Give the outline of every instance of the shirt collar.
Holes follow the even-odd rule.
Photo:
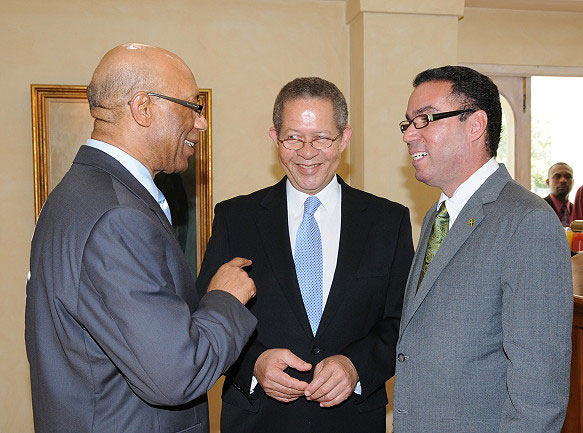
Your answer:
[[[102,151],[114,158],[128,170],[147,190],[157,202],[160,200],[160,193],[154,182],[149,170],[139,161],[124,151],[117,147],[99,140],[92,139],[88,139],[85,145]]]
[[[568,200],[564,203],[560,201],[551,193],[549,195],[553,203],[554,207],[557,211],[560,211],[562,209],[563,205],[566,205],[569,212],[571,211],[570,207],[570,203],[568,199],[566,199]]]
[[[443,191],[437,204],[437,210],[442,202],[446,201],[446,206],[450,219],[450,226],[451,226],[467,202],[471,197],[494,172],[498,169],[499,165],[495,158],[491,158],[456,189],[452,197],[448,197]]]
[[[334,176],[327,186],[316,195],[322,204],[319,206],[326,210],[327,213],[331,214],[335,209],[338,204],[341,192],[341,188],[336,176]],[[288,208],[288,212],[295,216],[299,215],[303,215],[304,209],[304,202],[309,196],[309,195],[296,189],[291,183],[288,177],[286,184],[286,191]]]

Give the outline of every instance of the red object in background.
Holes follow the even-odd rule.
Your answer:
[[[583,252],[583,232],[573,232],[572,239],[572,243],[571,250],[574,252]]]

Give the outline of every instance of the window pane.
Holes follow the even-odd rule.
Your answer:
[[[577,189],[583,182],[583,138],[576,132],[583,94],[583,77],[551,77],[533,76],[531,80],[531,106],[532,110],[531,133],[531,190],[541,196],[548,196],[548,188],[545,182],[549,166],[557,162],[566,162],[574,169],[574,186],[569,198],[573,200]]]

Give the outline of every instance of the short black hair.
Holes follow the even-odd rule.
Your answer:
[[[549,167],[547,174],[547,178],[550,179],[551,170],[555,167],[561,165],[559,166],[563,166],[567,167],[573,174],[573,170],[572,168],[568,163],[562,162],[558,162],[553,164]]]
[[[491,158],[496,156],[500,138],[502,119],[502,111],[499,92],[497,87],[490,78],[473,69],[462,66],[453,66],[449,65],[423,71],[416,76],[413,82],[414,87],[426,82],[443,81],[451,83],[451,95],[457,98],[462,104],[461,109],[483,110],[486,114],[488,120],[485,139],[487,150]]]
[[[333,105],[336,124],[339,133],[343,132],[348,122],[348,113],[347,104],[344,96],[335,84],[319,77],[302,77],[293,80],[283,86],[276,98],[273,111],[273,124],[278,135],[281,131],[282,123],[282,114],[285,103],[292,100],[313,98],[329,100]]]

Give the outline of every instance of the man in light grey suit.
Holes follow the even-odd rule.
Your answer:
[[[191,71],[181,59],[166,50],[139,44],[126,44],[108,52],[97,67],[88,90],[91,113],[95,120],[91,140],[81,147],[68,173],[48,198],[42,210],[33,237],[26,305],[26,345],[30,368],[34,419],[36,432],[190,432],[209,432],[206,392],[237,357],[256,325],[256,318],[243,306],[255,293],[255,285],[242,268],[252,262],[238,257],[220,267],[211,281],[207,292],[199,301],[191,272],[172,230],[166,200],[152,181],[156,172],[170,173],[185,170],[207,122],[197,101],[199,90]]]
[[[568,245],[562,228],[553,211],[545,202],[512,180],[505,167],[494,160],[500,136],[501,112],[498,90],[489,78],[469,68],[448,66],[422,72],[414,80],[414,87],[401,128],[411,156],[417,180],[442,189],[440,200],[426,214],[406,290],[397,351],[394,403],[394,433],[559,433],[562,427],[569,393],[569,372],[571,349],[572,287]]]

